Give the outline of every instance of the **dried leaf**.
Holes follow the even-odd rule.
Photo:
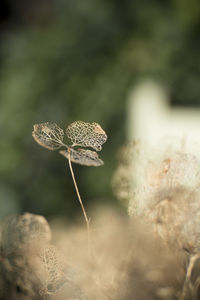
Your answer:
[[[42,146],[50,150],[55,150],[59,149],[62,145],[64,136],[64,131],[55,123],[51,123],[45,122],[47,123],[35,124],[34,126],[34,130],[32,133],[32,135],[36,142]]]
[[[51,294],[53,295],[59,292],[62,287],[64,286],[67,281],[67,279],[64,273],[63,268],[63,263],[56,248],[52,245],[48,245],[50,246],[44,248],[43,251],[40,256],[42,264],[44,268],[44,284],[42,289],[40,290],[40,294]]]
[[[80,149],[75,150],[71,148],[70,151],[64,150],[59,151],[60,153],[68,159],[70,158],[71,161],[78,164],[88,166],[100,166],[104,164],[105,163],[101,160],[96,152],[90,150]]]
[[[99,124],[95,123],[88,123],[81,121],[76,121],[71,124],[67,127],[66,132],[67,135],[71,140],[73,144],[72,146],[75,146],[90,147],[96,150],[96,151],[100,151],[102,148],[102,144],[104,144],[105,143],[107,139],[107,135],[106,134]]]

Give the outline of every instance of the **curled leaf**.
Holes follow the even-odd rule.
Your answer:
[[[73,145],[72,146],[90,147],[96,150],[96,151],[100,151],[102,148],[102,144],[106,143],[107,137],[107,136],[105,132],[98,123],[88,123],[81,121],[76,121],[69,125],[66,130],[67,137],[72,141]]]
[[[82,149],[77,149],[77,150],[70,148],[70,152],[66,150],[63,150],[59,151],[60,153],[61,154],[69,160],[69,159],[73,162],[81,165],[90,166],[100,166],[104,164],[104,162],[99,158],[98,154],[94,151]]]
[[[32,135],[36,142],[42,146],[50,150],[56,150],[60,148],[63,144],[64,132],[56,123],[51,123],[45,122],[47,123],[35,124],[34,126],[34,130],[32,133]]]

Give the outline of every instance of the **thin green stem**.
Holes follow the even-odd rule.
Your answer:
[[[81,206],[82,210],[85,220],[87,228],[87,232],[88,246],[88,253],[91,254],[90,243],[90,226],[89,222],[90,222],[85,209],[80,195],[78,187],[76,181],[73,170],[70,157],[70,149],[69,152],[69,159],[68,157],[70,171],[72,176],[73,181],[77,195],[79,201]]]

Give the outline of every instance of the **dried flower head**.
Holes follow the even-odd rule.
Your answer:
[[[64,133],[62,129],[58,125],[54,123],[47,123],[49,122],[34,125],[34,130],[32,134],[34,139],[38,143],[42,146],[50,150],[56,150],[63,146],[68,149],[66,150],[59,151],[59,153],[68,159],[70,171],[71,173],[75,188],[87,226],[88,240],[88,252],[90,252],[90,231],[89,220],[80,196],[78,188],[71,163],[72,162],[82,165],[89,166],[100,166],[104,164],[96,152],[88,149],[73,149],[77,146],[82,147],[90,147],[99,152],[102,148],[102,144],[106,142],[107,138],[106,134],[99,124],[95,123],[87,123],[82,121],[78,121],[69,125],[66,130],[66,134],[71,141],[72,141],[72,145],[68,145],[63,143]]]
[[[75,149],[73,148],[77,146],[82,147],[90,147],[99,152],[102,148],[102,144],[106,143],[107,137],[105,132],[98,123],[88,123],[81,121],[77,121],[67,126],[66,133],[67,137],[72,141],[72,145],[68,145],[63,142],[64,136],[64,131],[57,124],[48,122],[34,125],[34,131],[31,133],[36,142],[45,148],[52,150],[56,150],[62,147],[68,148],[65,150],[60,151],[60,153],[69,160],[69,159],[73,162],[81,165],[90,166],[100,166],[104,164],[102,160],[98,156],[98,154],[94,151],[79,148]]]

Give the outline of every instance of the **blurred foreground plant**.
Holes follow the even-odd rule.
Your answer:
[[[11,216],[1,223],[0,230],[0,299],[40,299],[38,295],[38,290],[42,288],[41,273],[41,261],[40,256],[41,250],[49,244],[51,237],[51,231],[49,226],[44,217],[27,213],[20,216]]]
[[[50,150],[57,150],[64,146],[68,150],[61,150],[58,152],[68,159],[69,165],[70,170],[76,191],[82,210],[86,223],[87,227],[88,239],[88,249],[90,253],[90,229],[89,220],[81,198],[75,178],[71,162],[87,166],[100,166],[104,164],[102,160],[98,156],[97,151],[100,151],[102,149],[102,145],[106,142],[107,138],[106,134],[99,124],[95,123],[88,123],[81,121],[77,121],[72,123],[67,127],[66,132],[67,137],[72,141],[72,145],[68,145],[63,142],[64,136],[64,131],[57,124],[48,122],[34,125],[34,131],[31,133],[36,142],[42,146]],[[88,147],[92,148],[96,151],[92,151],[88,149],[84,149],[80,148],[76,149],[77,146],[82,147]]]
[[[113,182],[114,191],[119,199],[126,202],[131,218],[137,217],[153,229],[156,235],[165,243],[167,247],[176,247],[188,255],[188,264],[185,279],[181,295],[179,299],[195,299],[195,292],[200,293],[200,277],[192,276],[196,264],[200,258],[200,163],[198,153],[194,153],[190,141],[183,146],[181,139],[177,147],[178,140],[174,148],[174,140],[164,141],[159,141],[158,145],[150,145],[143,142],[134,142],[122,148],[120,155],[120,162],[115,174]],[[192,295],[188,298],[188,293]],[[191,283],[193,279],[195,284]]]

